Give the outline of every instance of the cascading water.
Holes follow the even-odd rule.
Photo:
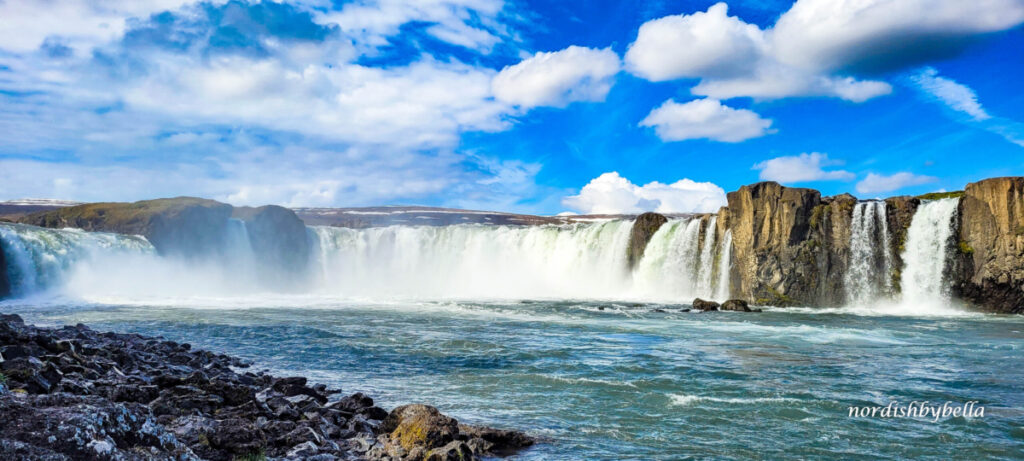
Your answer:
[[[885,202],[879,201],[859,202],[854,208],[851,225],[850,262],[844,278],[847,303],[853,305],[863,305],[871,303],[887,295],[891,287],[891,260]]]
[[[83,231],[75,229],[46,229],[17,224],[0,224],[0,244],[7,260],[7,272],[13,296],[23,296],[58,287],[67,282],[72,273],[80,263],[90,260],[124,254],[144,254],[155,255],[155,250],[145,238],[135,236]]]
[[[707,222],[704,231],[705,235],[700,256],[698,272],[697,293],[709,295],[714,292],[712,284],[715,255],[715,244],[717,217],[712,215]]]
[[[718,276],[717,285],[715,289],[715,300],[724,301],[728,299],[730,295],[731,271],[731,260],[732,238],[731,230],[726,230],[723,237],[718,260]]]
[[[523,298],[574,297],[583,298],[622,297],[629,289],[624,252],[633,222],[617,220],[591,224],[528,226],[457,225],[437,227],[425,226],[398,226],[364,229],[315,227],[320,255],[320,271],[325,291],[348,296],[403,296],[457,298]]]
[[[925,202],[919,206],[908,229],[905,250],[902,255],[904,266],[901,279],[902,300],[904,305],[920,306],[925,309],[940,309],[950,304],[950,289],[946,275],[947,264],[952,246],[952,238],[959,199],[952,198]]]

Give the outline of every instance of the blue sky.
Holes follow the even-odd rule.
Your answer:
[[[1024,0],[875,0],[836,2],[827,0],[715,2],[432,0],[229,2],[155,1],[5,0],[0,9],[0,198],[45,197],[92,201],[199,195],[239,205],[345,206],[416,204],[549,214],[564,212],[711,211],[724,203],[724,193],[761,179],[867,198],[955,189],[984,177],[1024,174],[1024,27]]]

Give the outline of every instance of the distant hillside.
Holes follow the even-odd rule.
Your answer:
[[[20,218],[29,214],[42,211],[47,211],[82,204],[80,202],[52,199],[30,199],[32,198],[4,201],[0,202],[0,221],[16,221]]]

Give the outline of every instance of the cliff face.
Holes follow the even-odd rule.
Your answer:
[[[632,269],[642,258],[645,248],[651,238],[660,227],[667,222],[667,218],[661,214],[650,212],[641,214],[637,217],[631,229],[628,247],[627,248],[627,260],[628,268]]]
[[[893,262],[892,273],[889,274],[891,285],[897,294],[900,290],[900,286],[903,263],[902,255],[905,249],[908,228],[920,203],[919,199],[907,196],[900,196],[886,199],[886,214],[887,224],[890,234],[890,246],[887,250]]]
[[[241,207],[233,209],[232,217],[245,221],[249,239],[258,263],[269,272],[267,280],[275,280],[280,274],[290,278],[304,273],[308,266],[311,250],[311,245],[305,225],[292,210],[274,205],[269,205],[257,208]]]
[[[988,179],[967,185],[960,203],[960,242],[958,250],[961,256],[955,278],[954,291],[961,298],[974,304],[999,312],[1024,313],[1024,177]]]
[[[766,182],[742,187],[737,191],[728,194],[728,227],[733,233],[733,271],[731,295],[752,300],[759,304],[785,305],[840,305],[843,301],[842,278],[849,256],[849,224],[856,198],[846,195],[822,199],[819,192],[809,189],[784,187],[775,182]]]
[[[97,203],[81,205],[28,215],[19,221],[25,224],[53,228],[73,227],[85,230],[140,235],[145,236],[161,255],[201,256],[211,254],[222,247],[228,219],[232,211],[232,206],[211,200],[187,197],[177,198],[150,200],[131,203]]]

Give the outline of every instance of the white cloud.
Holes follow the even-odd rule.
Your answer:
[[[86,0],[0,0],[0,48],[19,53],[35,51],[49,38],[56,38],[66,45],[84,52],[92,47],[121,37],[128,27],[127,20],[131,18],[142,18],[156,12],[176,9],[196,0],[106,0],[101,2]]]
[[[906,187],[935,182],[938,178],[905,172],[901,172],[892,175],[886,176],[873,173],[869,173],[865,178],[856,184],[857,193],[870,194],[888,192],[901,189]]]
[[[345,4],[340,11],[331,11],[331,1],[317,0],[306,0],[317,12],[317,21],[323,24],[334,24],[339,26],[345,35],[351,37],[364,51],[389,44],[388,38],[399,34],[403,25],[413,22],[433,24],[425,30],[437,40],[487,53],[505,35],[506,29],[497,19],[504,8],[504,0],[361,0]]]
[[[754,170],[760,170],[759,179],[766,181],[777,181],[781,183],[792,183],[814,181],[841,180],[848,181],[856,178],[853,173],[842,170],[823,170],[827,166],[842,165],[843,161],[831,160],[826,154],[816,153],[804,153],[797,156],[786,156],[770,159],[754,165]]]
[[[637,75],[652,81],[663,81],[687,77],[692,78],[708,77],[713,78],[734,77],[752,73],[765,49],[763,33],[757,26],[745,23],[737,18],[727,16],[727,4],[719,3],[710,7],[707,12],[699,12],[689,15],[675,15],[649,21],[640,26],[637,38],[629,47],[624,58],[628,70]]]
[[[747,96],[762,99],[773,99],[797,96],[830,96],[859,102],[891,92],[891,86],[884,82],[858,80],[848,76],[836,76],[810,71],[783,63],[774,56],[770,38],[770,32],[727,15],[727,4],[719,3],[710,7],[707,12],[670,16],[649,21],[641,26],[637,38],[630,46],[625,56],[627,70],[652,82],[684,78],[698,78],[701,82],[690,90],[693,94],[722,99]]]
[[[494,77],[492,84],[495,97],[499,100],[525,108],[544,106],[563,107],[569,103],[577,101],[602,101],[612,86],[614,76],[619,72],[620,61],[616,53],[609,48],[603,49],[595,49],[576,46],[571,46],[558,52],[539,52],[515,65],[506,67]]]
[[[642,186],[637,186],[616,172],[607,172],[592,180],[580,190],[579,195],[564,197],[562,204],[583,214],[631,214],[649,211],[664,213],[713,212],[726,205],[725,191],[720,187],[710,182],[696,182],[689,179],[683,179],[671,184],[652,182]]]
[[[972,89],[953,80],[939,76],[936,69],[928,67],[923,69],[911,78],[921,90],[955,110],[966,114],[979,121],[991,118],[978,101],[977,95]]]
[[[1024,0],[868,0],[846,1],[824,0],[798,0],[777,22],[772,29],[770,38],[774,55],[784,62],[803,68],[821,71],[852,70],[876,71],[893,70],[958,53],[970,40],[984,34],[1009,29],[1024,22]]]
[[[755,112],[745,109],[737,109],[726,106],[713,99],[699,99],[680,104],[670,99],[650,112],[638,125],[646,127],[654,127],[656,133],[663,141],[676,141],[705,138],[723,142],[738,142],[776,132],[771,128],[772,120],[762,118]]]

